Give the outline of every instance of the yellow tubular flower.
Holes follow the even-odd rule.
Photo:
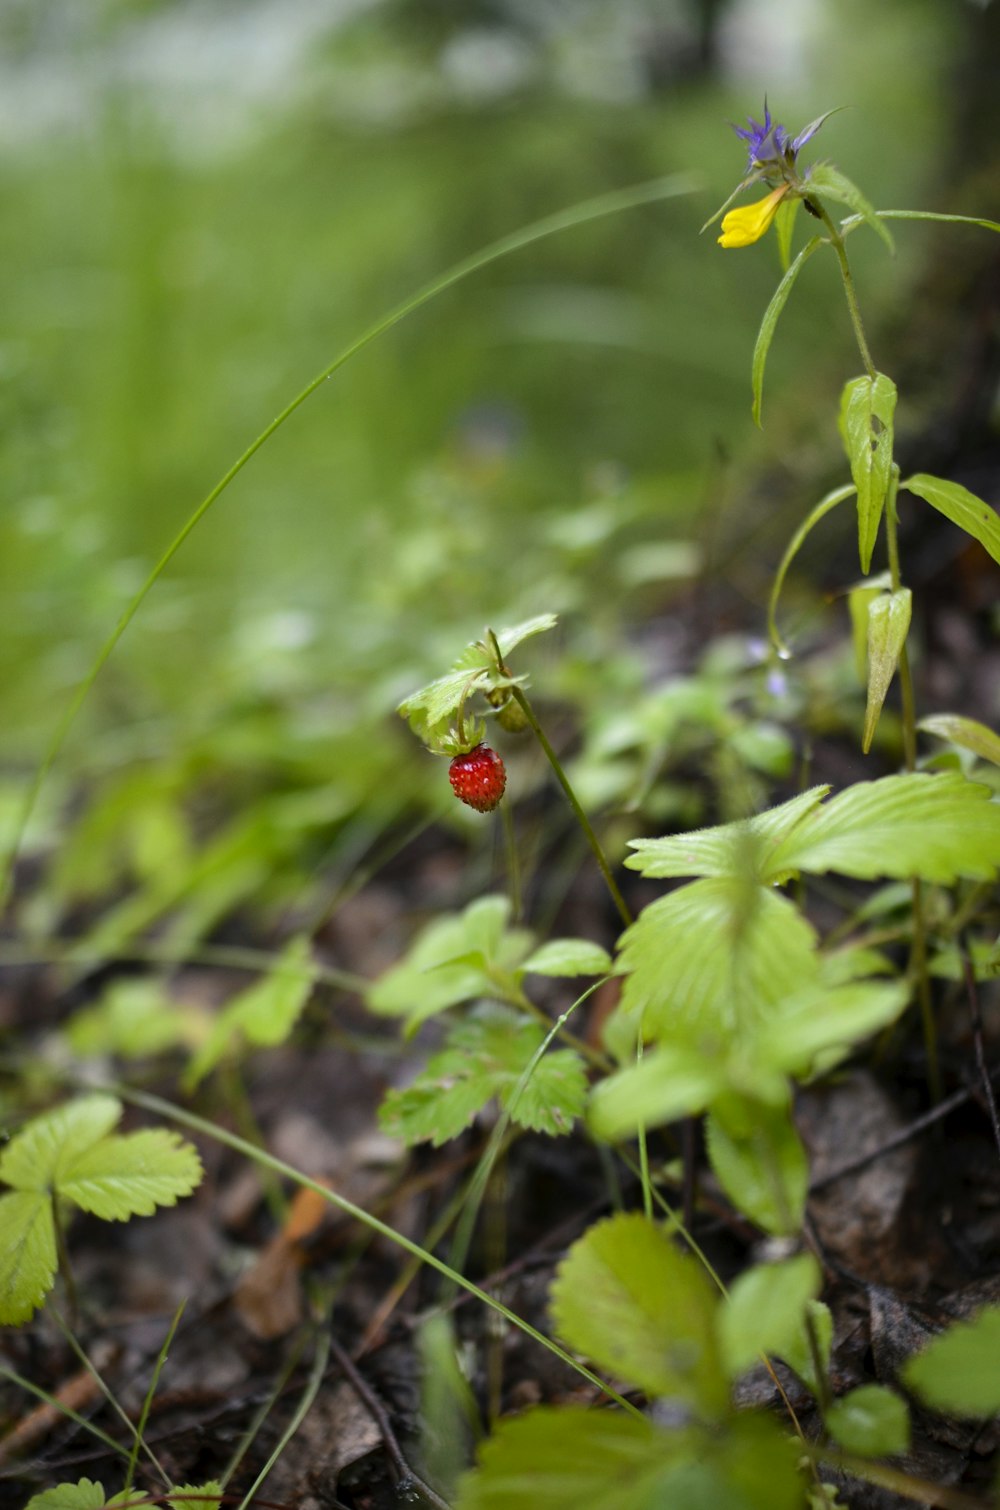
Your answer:
[[[738,248],[753,244],[763,236],[771,225],[780,203],[790,186],[783,183],[762,200],[730,210],[722,219],[722,233],[717,240],[723,248]]]

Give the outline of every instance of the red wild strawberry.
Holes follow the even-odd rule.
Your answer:
[[[481,743],[466,753],[455,756],[450,763],[449,778],[455,794],[462,802],[480,812],[489,812],[497,807],[505,791],[506,775],[502,759],[487,745]]]

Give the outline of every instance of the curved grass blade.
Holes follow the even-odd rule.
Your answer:
[[[775,577],[768,604],[768,629],[771,642],[778,654],[784,659],[790,659],[792,652],[778,631],[776,620],[777,605],[786,575],[795,557],[812,529],[838,504],[852,496],[856,490],[851,483],[832,491],[820,501],[795,532],[783,556]]]
[[[126,607],[66,707],[28,789],[17,819],[11,844],[0,871],[0,914],[6,906],[16,860],[42,787],[94,683],[150,591],[198,524],[257,452],[320,387],[359,352],[430,300],[485,266],[542,239],[591,221],[695,191],[698,182],[690,175],[667,176],[598,196],[543,218],[496,241],[460,261],[369,326],[312,379],[253,440],[189,516]]]
[[[768,353],[778,319],[784,308],[799,273],[807,260],[823,242],[825,238],[816,235],[804,246],[783,276],[763,316],[754,349],[752,363],[753,418],[756,425],[761,428],[761,413],[764,372]]]

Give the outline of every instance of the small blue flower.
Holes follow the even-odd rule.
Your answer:
[[[733,127],[736,134],[747,143],[748,153],[747,174],[783,173],[785,169],[794,166],[798,152],[818,130],[828,116],[823,116],[814,121],[795,137],[791,138],[783,126],[773,121],[765,98],[764,119],[762,124],[749,117],[747,128]]]

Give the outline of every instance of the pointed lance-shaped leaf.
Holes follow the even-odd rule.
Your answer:
[[[840,429],[857,494],[859,552],[862,571],[868,573],[890,479],[893,453],[893,422],[897,393],[895,384],[883,374],[876,374],[874,379],[864,376],[849,381],[843,389],[840,412]]]
[[[974,719],[952,714],[939,714],[925,717],[917,724],[920,730],[952,743],[995,765],[1000,766],[1000,736],[990,728]]]
[[[888,594],[880,594],[869,603],[867,637],[868,673],[867,702],[862,747],[865,754],[869,752],[886,696],[903,650],[911,621],[912,595],[909,589],[903,588]]]
[[[991,506],[959,484],[924,474],[917,474],[899,485],[911,493],[923,499],[984,546],[995,561],[1000,562],[1000,517]]]

